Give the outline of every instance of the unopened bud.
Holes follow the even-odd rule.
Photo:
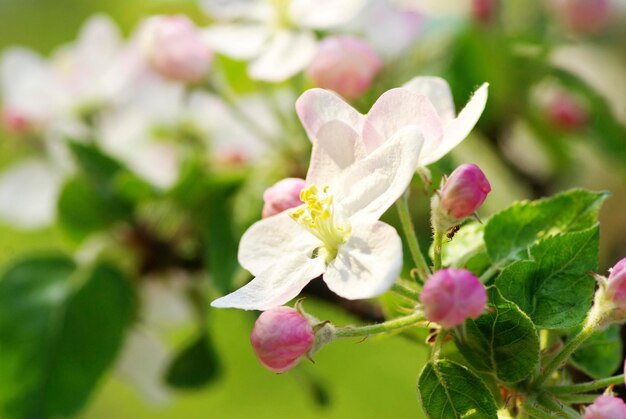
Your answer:
[[[590,33],[599,31],[605,28],[611,20],[611,0],[553,0],[553,5],[557,16],[567,28],[575,32],[582,33]]]
[[[585,125],[587,121],[587,110],[576,98],[564,92],[556,93],[548,105],[548,114],[551,122],[557,127],[563,130],[569,131],[573,131],[578,129]]]
[[[617,263],[610,271],[610,274],[608,278],[608,284],[606,294],[607,298],[609,298],[618,310],[626,315],[626,257]]]
[[[326,37],[319,45],[317,52],[307,71],[307,75],[318,87],[330,89],[338,93],[347,99],[354,99],[360,97],[370,86],[374,78],[382,66],[380,59],[372,47],[365,41],[349,36]]]
[[[206,74],[212,61],[213,53],[205,43],[195,25],[186,16],[179,15],[175,16],[157,16],[149,19],[145,26],[142,39],[144,48],[150,63],[156,72],[168,78],[180,81],[192,83],[201,80]]]
[[[293,368],[299,361],[302,356],[307,354],[314,343],[314,331],[308,320],[298,310],[285,306],[271,309],[262,313],[256,321],[251,334],[251,343],[258,359],[265,367],[274,372],[281,373]]]
[[[305,180],[298,178],[287,178],[278,182],[266,190],[263,195],[264,203],[262,214],[263,218],[275,215],[288,209],[296,207],[302,204],[300,197],[300,192],[305,186]]]
[[[420,299],[427,319],[449,329],[463,324],[468,317],[474,319],[480,316],[486,307],[487,295],[484,285],[469,270],[449,268],[435,272],[426,283],[421,294]]]
[[[496,13],[498,5],[498,0],[473,0],[471,5],[472,7],[472,14],[475,20],[481,23],[485,24],[489,24],[494,20]]]
[[[585,410],[584,419],[607,419],[626,418],[626,403],[621,398],[610,396],[601,396],[596,398],[593,404],[589,405]]]
[[[5,128],[7,132],[13,135],[24,135],[32,131],[33,125],[27,116],[11,108],[6,107],[2,111],[2,123]]]

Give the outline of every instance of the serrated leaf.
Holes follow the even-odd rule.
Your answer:
[[[181,389],[192,389],[201,387],[208,384],[220,375],[221,369],[221,365],[217,354],[211,341],[207,335],[203,334],[186,347],[174,358],[167,371],[165,379],[170,386]]]
[[[489,292],[489,307],[486,313],[475,320],[470,319],[466,321],[464,329],[455,333],[456,346],[464,357],[476,370],[493,374],[502,382],[513,383],[523,380],[534,371],[539,362],[540,356],[539,336],[530,318],[513,303],[504,299],[495,287],[490,287]]]
[[[448,360],[438,360],[428,362],[422,371],[418,380],[418,395],[422,407],[428,418],[464,418],[479,419],[484,418],[497,419],[497,409],[495,401],[492,395],[481,379],[464,366]]]
[[[614,373],[622,365],[623,359],[622,353],[623,347],[619,325],[614,324],[604,330],[596,332],[589,338],[575,351],[570,360],[570,363],[583,372],[596,379],[608,377]]]
[[[7,417],[20,418],[66,417],[75,414],[85,403],[102,376],[113,363],[124,338],[125,330],[134,319],[135,299],[131,284],[119,271],[107,265],[99,265],[87,271],[78,270],[72,261],[64,257],[40,257],[24,260],[12,266],[0,280],[0,404]]]
[[[526,201],[517,203],[491,217],[485,226],[484,239],[488,254],[493,264],[502,267],[516,260],[527,259],[527,249],[541,239],[563,233],[581,231],[589,228],[597,223],[598,212],[602,203],[609,195],[604,192],[592,192],[580,189],[574,189],[548,198],[530,202]]]
[[[587,273],[598,271],[598,249],[599,229],[597,225],[584,231],[562,234],[544,239],[530,249],[530,259],[515,262],[502,271],[495,282],[503,297],[515,303],[532,319],[536,326],[550,329],[567,328],[577,326],[583,321],[592,301],[596,282]]]

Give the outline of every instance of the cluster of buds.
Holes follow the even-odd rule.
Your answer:
[[[491,187],[486,177],[480,168],[473,164],[464,164],[456,168],[448,178],[443,180],[440,193],[434,195],[431,202],[433,226],[440,231],[446,231],[459,224],[466,218],[474,214],[484,201],[491,190]]]
[[[372,47],[366,41],[350,36],[326,37],[319,45],[317,52],[306,73],[309,78],[319,87],[333,90],[347,99],[355,99],[361,96],[370,86],[374,78],[382,67],[381,61]]]
[[[461,325],[469,318],[476,319],[484,312],[487,301],[487,295],[484,285],[469,271],[462,269],[449,268],[437,271],[426,282],[420,297],[425,316],[428,320],[437,323],[447,329]]]
[[[323,346],[334,339],[334,328],[329,322],[322,322],[304,312],[301,305],[297,303],[295,308],[283,306],[264,311],[257,319],[251,334],[251,343],[257,357],[261,364],[271,371],[278,373],[283,373],[295,367],[303,356],[309,358]]]

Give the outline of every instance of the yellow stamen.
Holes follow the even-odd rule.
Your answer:
[[[300,192],[300,198],[304,205],[293,210],[291,210],[289,214],[291,218],[320,240],[323,244],[322,248],[326,251],[326,264],[330,263],[337,255],[339,246],[347,241],[351,232],[351,228],[349,224],[339,224],[335,218],[335,212],[333,206],[333,199],[332,195],[328,194],[328,186],[324,187],[321,193],[315,185],[311,185]]]

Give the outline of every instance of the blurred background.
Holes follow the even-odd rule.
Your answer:
[[[274,67],[221,43],[230,33],[206,30],[224,23],[261,22],[258,3],[280,8],[280,2],[139,0],[1,0],[0,9],[1,88],[3,127],[0,133],[0,267],[5,285],[0,294],[0,417],[163,418],[329,417],[334,418],[421,417],[414,385],[429,351],[420,335],[337,342],[286,375],[271,374],[258,363],[248,341],[255,313],[209,308],[209,301],[245,283],[250,277],[236,263],[237,242],[245,229],[261,217],[264,190],[285,176],[305,177],[310,145],[293,109],[296,97],[309,87],[333,88],[332,82],[316,74],[308,62],[296,63],[301,48],[281,48],[291,67],[267,74]],[[377,0],[347,1],[335,4],[336,9],[355,9],[341,26],[304,24],[317,40],[347,34],[369,42],[380,63],[365,90],[339,92],[364,114],[380,94],[419,75],[436,75],[448,80],[458,112],[482,82],[490,83],[488,105],[474,132],[452,153],[430,167],[436,187],[441,176],[463,162],[477,163],[488,176],[493,190],[479,214],[484,218],[520,199],[535,199],[577,186],[612,193],[601,213],[601,273],[626,254],[626,4],[623,0],[476,0],[456,1]],[[201,78],[163,68],[153,55],[147,64],[136,58],[148,49],[149,15],[187,15],[212,50]],[[318,285],[307,288],[306,310],[337,324],[353,324],[384,319],[386,301],[349,305]],[[430,227],[422,183],[415,182],[411,205],[424,253],[428,251]],[[254,33],[245,45],[251,47],[261,35]],[[394,210],[385,219],[397,225]]]

